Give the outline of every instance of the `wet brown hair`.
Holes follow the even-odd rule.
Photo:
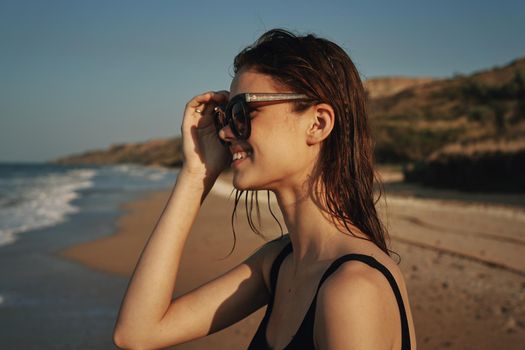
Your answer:
[[[278,85],[286,88],[293,92],[307,95],[313,100],[293,102],[293,112],[301,112],[315,104],[322,103],[329,104],[334,109],[335,121],[333,129],[321,146],[319,157],[310,181],[310,189],[323,188],[322,192],[311,191],[315,201],[338,227],[344,227],[350,234],[354,235],[348,225],[353,224],[369,237],[381,250],[390,255],[387,245],[388,233],[378,216],[375,205],[384,191],[373,167],[373,144],[370,134],[365,101],[366,96],[358,71],[350,58],[342,48],[330,41],[311,34],[299,36],[282,29],[273,29],[263,34],[254,44],[243,49],[234,59],[234,72],[236,73],[242,68],[248,68],[272,77]],[[238,203],[244,192],[246,213],[250,228],[257,234],[265,238],[256,227],[252,218],[253,204],[255,200],[258,220],[260,224],[260,214],[257,191],[243,191],[235,190],[235,204],[231,219],[234,236],[234,248],[236,239],[235,235],[234,220]],[[374,178],[379,186],[379,197],[374,202]],[[283,236],[282,227],[271,210],[269,190],[267,192],[269,209],[272,215],[277,221]]]

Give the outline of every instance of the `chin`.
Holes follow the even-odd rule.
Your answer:
[[[256,181],[251,180],[244,174],[238,173],[234,173],[233,180],[233,185],[236,189],[241,191],[256,190],[264,190],[268,189],[264,184],[255,182]]]
[[[233,183],[234,188],[240,191],[253,190],[252,185],[251,187],[249,181],[246,181],[246,179],[243,179],[241,175],[240,177],[239,174],[235,174],[233,178]]]

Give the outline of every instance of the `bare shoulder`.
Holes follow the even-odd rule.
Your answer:
[[[315,337],[319,349],[375,348],[380,349],[390,349],[400,341],[398,332],[400,321],[397,303],[390,284],[383,274],[375,268],[360,261],[352,260],[344,263],[325,281],[319,291],[317,299],[315,326]],[[389,269],[397,270],[391,272],[397,280],[400,272],[396,264],[392,262],[392,264],[383,264]]]
[[[322,285],[319,292],[319,296],[321,300],[324,298],[333,300],[335,296],[338,300],[352,302],[356,297],[361,301],[372,300],[376,297],[380,296],[385,293],[385,286],[389,288],[386,291],[390,292],[390,287],[388,281],[382,273],[375,268],[367,264],[357,260],[350,260],[339,266],[335,272],[330,275]]]

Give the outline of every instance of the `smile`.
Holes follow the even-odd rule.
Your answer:
[[[237,152],[233,154],[233,158],[232,159],[233,161],[246,158],[247,157],[252,154],[248,152]]]

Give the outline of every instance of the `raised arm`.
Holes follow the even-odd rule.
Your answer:
[[[166,347],[204,336],[236,322],[267,303],[268,294],[262,271],[264,248],[238,266],[212,281],[174,300],[172,298],[183,249],[188,235],[201,205],[221,171],[229,164],[231,156],[218,140],[214,128],[211,112],[214,106],[227,100],[228,96],[227,92],[210,92],[196,97],[187,103],[182,127],[184,158],[184,166],[180,172],[167,204],[143,250],[128,287],[120,309],[114,332],[114,343],[121,348],[153,349]]]

